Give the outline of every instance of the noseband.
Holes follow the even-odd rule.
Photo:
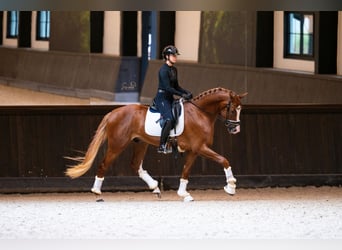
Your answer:
[[[237,128],[236,127],[240,125],[240,121],[231,120],[229,119],[231,112],[231,102],[230,100],[227,104],[226,109],[226,114],[225,123],[224,123],[228,130],[229,131],[233,131]]]

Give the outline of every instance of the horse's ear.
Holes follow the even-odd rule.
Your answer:
[[[246,92],[242,94],[237,95],[241,98],[239,99],[241,99],[246,96],[247,96],[248,92]]]

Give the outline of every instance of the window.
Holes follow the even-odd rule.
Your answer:
[[[19,15],[19,11],[8,11],[7,14],[7,38],[16,38],[18,37],[18,33]]]
[[[38,11],[37,14],[37,26],[36,39],[39,40],[49,40],[50,36],[50,11]]]
[[[285,57],[289,58],[293,58],[306,59],[312,60],[314,55],[314,13],[296,12],[285,12],[285,27],[284,44],[285,46],[284,51]]]

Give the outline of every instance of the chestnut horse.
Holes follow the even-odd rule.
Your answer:
[[[229,133],[234,134],[238,133],[240,130],[241,99],[248,94],[246,93],[238,95],[234,91],[223,88],[214,88],[203,92],[191,100],[184,102],[184,122],[185,124],[183,133],[177,137],[178,146],[178,150],[182,152],[186,152],[185,164],[181,174],[180,183],[177,193],[185,201],[192,201],[193,199],[187,191],[188,178],[194,161],[197,156],[208,158],[222,165],[226,176],[227,184],[224,189],[228,194],[235,195],[236,181],[233,175],[231,167],[229,162],[226,158],[215,152],[210,148],[213,142],[214,128],[215,122],[217,118],[223,119]],[[142,168],[143,160],[149,144],[159,146],[159,136],[151,136],[146,133],[144,127],[146,113],[149,107],[145,105],[137,104],[131,104],[113,110],[106,115],[101,121],[84,157],[80,158],[73,158],[79,160],[79,164],[67,169],[65,174],[72,178],[76,178],[86,173],[91,167],[101,145],[107,140],[107,150],[104,158],[102,164],[98,167],[94,183],[91,191],[96,194],[101,194],[101,188],[106,171],[111,164],[126,147],[133,142],[133,156],[131,162],[131,167],[148,186],[155,193],[159,194],[158,182],[149,175],[147,171]]]

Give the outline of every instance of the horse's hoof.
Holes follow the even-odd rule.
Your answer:
[[[92,192],[95,194],[100,195],[102,194],[101,190],[96,188],[92,188],[91,191]]]
[[[232,187],[232,186],[228,184],[229,185],[224,186],[224,191],[230,195],[235,195],[236,191],[235,187]]]
[[[183,197],[189,196],[192,197],[189,195],[191,194],[186,191],[180,190],[178,190],[177,193],[178,196]]]
[[[149,184],[149,188],[152,189],[156,190],[157,188],[159,191],[158,185],[158,181],[154,180],[151,181],[153,182]]]
[[[183,201],[185,202],[189,202],[194,201],[193,197],[190,195],[188,195],[184,197]]]
[[[161,192],[159,188],[157,187],[151,192],[154,194],[159,198],[161,198]]]

